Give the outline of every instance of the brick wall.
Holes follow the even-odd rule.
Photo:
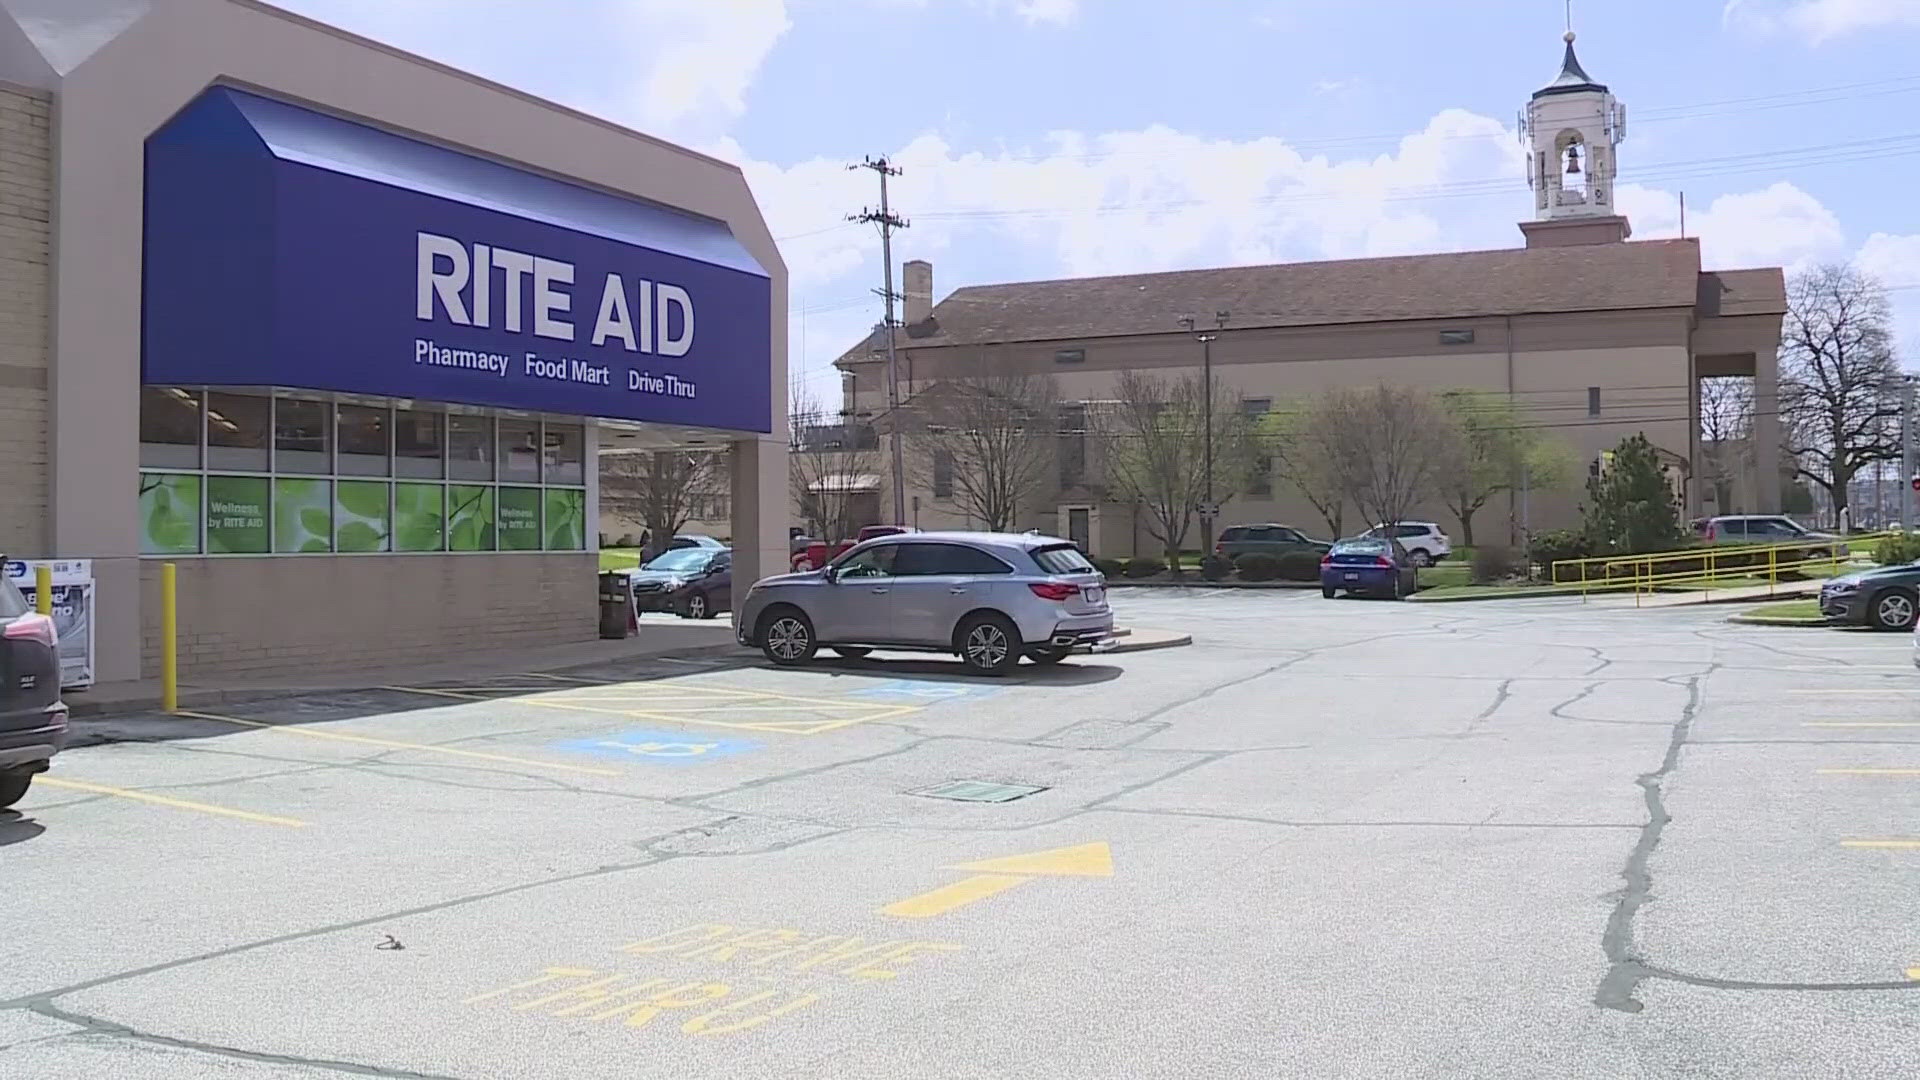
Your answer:
[[[176,562],[181,679],[189,683],[217,675],[263,678],[420,661],[452,661],[465,655],[598,638],[596,556],[591,554],[518,555],[390,556],[182,559]],[[141,564],[143,676],[158,675],[161,563],[149,560]]]
[[[23,556],[48,555],[49,412],[48,365],[50,158],[49,98],[45,94],[0,84],[0,552]]]

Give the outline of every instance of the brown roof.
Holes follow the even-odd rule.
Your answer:
[[[899,344],[920,347],[1019,341],[1052,341],[1174,332],[1184,314],[1211,325],[1216,311],[1230,311],[1229,328],[1283,327],[1584,311],[1693,307],[1700,295],[1700,251],[1697,239],[1678,239],[1529,249],[1525,248],[1196,270],[963,287],[934,306],[931,326],[909,328]],[[841,360],[862,359],[881,342],[877,330],[845,353]],[[1779,271],[1734,271],[1721,277],[1774,274]]]
[[[1699,310],[1702,316],[1774,315],[1784,314],[1786,310],[1784,271],[1780,268],[1711,271],[1700,274]]]

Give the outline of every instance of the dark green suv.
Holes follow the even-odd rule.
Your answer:
[[[1278,524],[1232,525],[1221,532],[1216,543],[1214,554],[1231,559],[1254,552],[1280,556],[1294,552],[1308,553],[1317,557],[1328,552],[1332,544],[1312,539],[1292,527]]]

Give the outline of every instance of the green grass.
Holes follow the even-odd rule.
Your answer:
[[[1416,594],[1420,599],[1434,600],[1467,597],[1490,599],[1536,595],[1569,594],[1565,588],[1542,584],[1475,585],[1466,583],[1429,586],[1427,576],[1423,571],[1420,591]]]
[[[599,569],[603,571],[631,569],[639,565],[641,551],[636,548],[602,548],[599,553]]]
[[[1797,600],[1767,605],[1749,610],[1744,613],[1749,616],[1767,618],[1793,618],[1812,619],[1821,617],[1818,602],[1814,600]]]

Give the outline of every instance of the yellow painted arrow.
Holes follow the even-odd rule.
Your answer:
[[[1113,873],[1111,850],[1105,841],[961,864],[948,869],[975,871],[974,875],[955,883],[882,907],[881,914],[904,918],[928,918],[994,895],[1041,876],[1079,876],[1110,877]]]

